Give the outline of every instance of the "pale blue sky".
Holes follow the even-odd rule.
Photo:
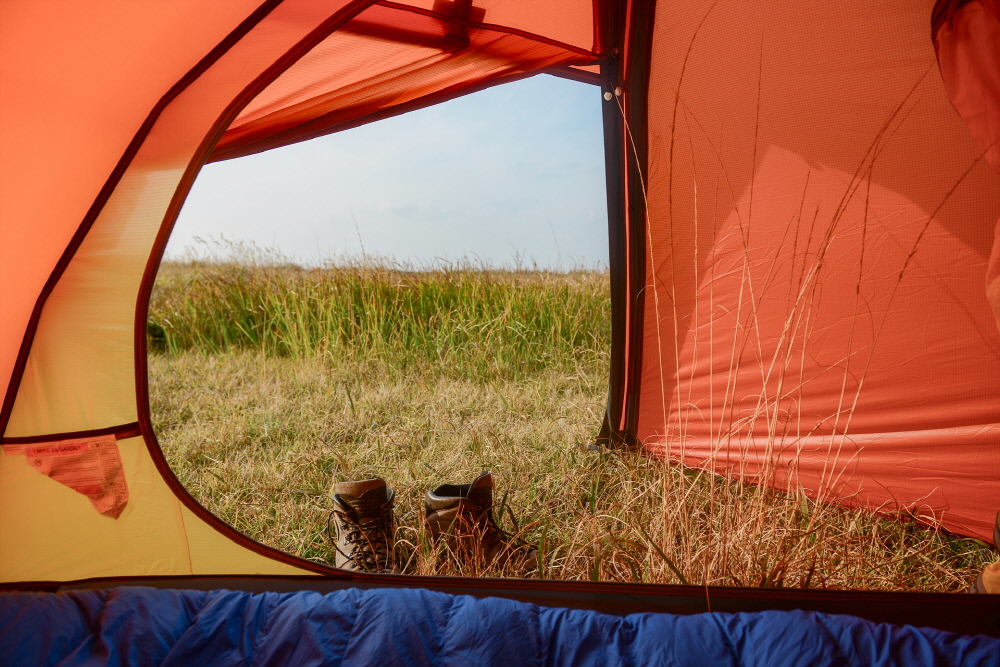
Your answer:
[[[517,257],[545,268],[569,268],[575,265],[607,266],[607,236],[601,119],[601,95],[599,87],[541,75],[362,127],[248,157],[207,165],[201,172],[185,204],[167,249],[168,258],[182,257],[188,249],[205,249],[194,238],[252,243],[307,265],[338,257],[366,254],[427,265],[439,258],[449,261],[469,258],[509,267]]]

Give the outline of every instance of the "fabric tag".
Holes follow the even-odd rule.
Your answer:
[[[129,495],[116,438],[112,435],[49,443],[17,444],[3,444],[4,454],[13,455],[23,453],[29,465],[58,482],[88,497],[94,507],[100,514],[117,519],[126,507]]]

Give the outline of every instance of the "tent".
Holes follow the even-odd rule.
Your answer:
[[[316,137],[541,72],[593,83],[604,110],[612,285],[612,364],[603,442],[822,498],[935,522],[956,533],[990,540],[1000,499],[1000,260],[989,261],[1000,202],[997,162],[997,6],[994,0],[861,2],[586,0],[231,0],[224,3],[13,0],[0,4],[0,313],[0,582],[23,588],[137,582],[168,586],[330,590],[347,586],[416,586],[619,612],[806,608],[997,634],[1000,624],[988,599],[940,595],[754,590],[404,577],[343,572],[262,546],[213,517],[182,488],[159,449],[149,416],[145,328],[150,291],[173,222],[201,165]]]

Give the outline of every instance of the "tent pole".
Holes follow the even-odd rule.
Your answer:
[[[611,362],[608,405],[598,444],[635,447],[640,444],[636,435],[642,366],[643,306],[646,277],[645,255],[646,201],[645,187],[648,146],[647,100],[655,5],[654,0],[623,1],[608,3],[605,19],[607,52],[601,66],[609,231],[609,258],[611,277],[612,323]],[[630,23],[626,26],[626,10],[630,4]]]
[[[613,96],[619,82],[620,57],[618,48],[614,47],[601,60],[601,82],[605,159],[605,168],[607,195],[611,316],[611,347],[607,404],[602,427],[597,439],[598,445],[613,446],[622,444],[620,430],[625,403],[624,390],[625,363],[626,307],[629,298],[626,277],[625,213],[623,147],[624,123]]]

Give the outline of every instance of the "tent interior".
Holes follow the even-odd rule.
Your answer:
[[[992,0],[951,3],[903,0],[882,3],[701,0],[689,2],[554,0],[541,5],[523,0],[314,0],[142,3],[9,2],[0,9],[0,86],[11,103],[0,106],[0,276],[3,323],[0,327],[0,583],[62,588],[74,582],[161,581],[162,585],[271,587],[418,586],[613,611],[814,608],[998,634],[1000,623],[987,600],[912,593],[729,590],[705,587],[425,578],[343,572],[260,545],[216,518],[186,492],[162,454],[150,419],[146,330],[150,293],[172,226],[199,169],[208,162],[239,157],[353,127],[545,71],[598,85],[603,92],[612,304],[612,343],[608,406],[599,442],[828,501],[913,517],[960,535],[992,542],[1000,495],[1000,274],[993,232],[1000,217],[996,64],[1000,23]],[[103,483],[80,490],[53,480],[61,462],[86,453],[105,472]]]

